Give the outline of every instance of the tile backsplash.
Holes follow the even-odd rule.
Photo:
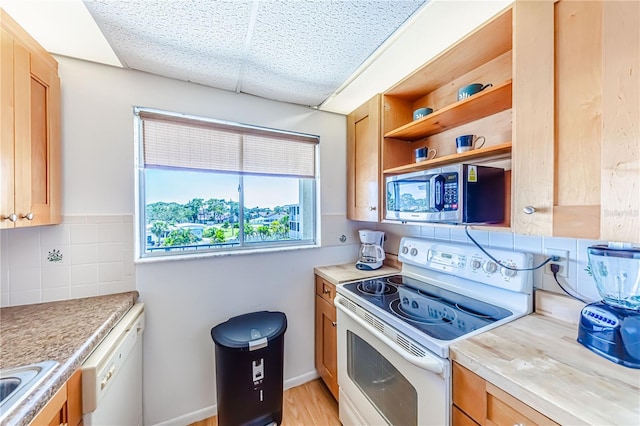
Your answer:
[[[133,240],[133,215],[66,215],[60,225],[13,229],[0,231],[0,306],[12,306],[101,295],[135,290],[135,278]]]
[[[587,246],[598,244],[605,244],[605,241],[552,237],[531,236],[516,234],[508,232],[494,232],[470,229],[469,233],[482,247],[489,248],[493,247],[510,249],[528,252],[534,254],[534,267],[546,260],[545,249],[549,248],[567,250],[569,254],[568,272],[567,277],[558,277],[558,280],[566,290],[588,302],[601,299],[594,280],[587,271],[588,258],[587,253]],[[401,236],[409,236],[472,244],[465,231],[463,226],[430,226],[382,224],[376,228],[386,232],[385,252],[396,254]],[[555,281],[552,274],[544,272],[545,266],[534,271],[533,278],[533,287],[564,294],[562,290]]]

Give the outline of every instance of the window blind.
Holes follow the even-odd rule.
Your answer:
[[[142,123],[143,160],[145,167],[167,168],[265,175],[275,175],[305,178],[315,178],[317,136],[286,132],[244,125],[181,116],[167,115],[140,109],[139,113]]]

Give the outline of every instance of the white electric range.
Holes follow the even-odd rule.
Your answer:
[[[381,424],[404,425],[445,425],[450,423],[451,390],[449,348],[451,344],[528,314],[532,311],[532,254],[503,249],[487,249],[492,259],[475,246],[415,238],[402,238],[397,256],[402,265],[401,274],[337,285],[335,304],[337,308],[339,408],[340,419],[343,425]]]

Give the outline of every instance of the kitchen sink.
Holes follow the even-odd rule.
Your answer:
[[[54,361],[45,361],[41,362],[7,369],[0,370],[0,421],[2,421],[9,412],[14,408],[38,385],[43,381],[58,363]]]

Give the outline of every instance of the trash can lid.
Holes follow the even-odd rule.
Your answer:
[[[231,318],[225,322],[217,325],[211,329],[211,337],[216,344],[231,348],[246,348],[250,346],[250,342],[254,342],[266,339],[267,343],[280,336],[286,331],[287,325],[286,315],[282,312],[260,311],[238,316]]]

